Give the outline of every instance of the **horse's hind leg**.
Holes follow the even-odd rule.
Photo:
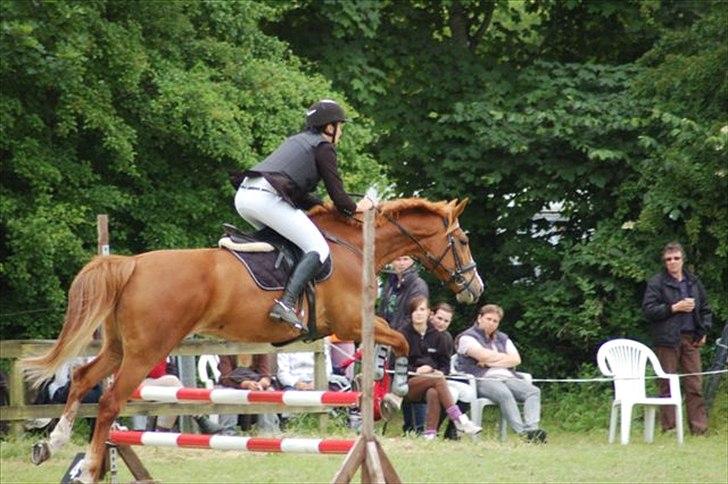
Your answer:
[[[133,356],[125,353],[120,369],[113,383],[102,396],[99,402],[99,409],[93,437],[87,452],[83,471],[80,477],[80,482],[98,482],[102,469],[105,452],[105,445],[108,440],[111,426],[125,404],[156,362],[169,352],[170,348],[160,348],[160,350],[149,351],[146,355],[137,355]]]
[[[118,368],[121,358],[120,354],[109,347],[105,347],[94,360],[74,371],[67,400],[63,414],[51,433],[48,440],[39,442],[33,446],[31,460],[34,464],[38,465],[47,460],[54,454],[69,440],[80,402],[84,395],[103,379],[111,374]]]

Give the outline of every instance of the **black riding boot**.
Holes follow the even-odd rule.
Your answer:
[[[295,311],[296,303],[304,287],[315,275],[320,269],[322,265],[320,261],[318,252],[313,251],[305,254],[295,268],[288,281],[281,299],[276,301],[269,314],[270,318],[284,322],[292,326],[303,333],[308,332],[305,326],[298,318]]]

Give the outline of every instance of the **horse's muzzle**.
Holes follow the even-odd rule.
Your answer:
[[[463,289],[456,294],[456,299],[459,303],[472,304],[478,300],[484,291],[484,285],[479,274],[476,270],[472,278],[468,281]]]
[[[469,289],[459,293],[456,295],[456,299],[459,303],[470,304],[474,303],[476,299],[472,293]]]

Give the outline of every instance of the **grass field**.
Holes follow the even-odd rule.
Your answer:
[[[404,482],[673,482],[728,483],[728,441],[725,424],[703,437],[687,436],[684,446],[678,446],[674,434],[658,434],[653,444],[641,442],[641,426],[637,423],[633,428],[633,442],[626,446],[606,444],[606,430],[576,433],[552,432],[547,445],[537,446],[523,443],[512,434],[506,443],[497,442],[494,428],[478,440],[440,441],[427,442],[414,437],[384,437],[381,442]],[[260,454],[180,449],[135,447],[153,477],[164,482],[328,482],[335,473],[343,460],[343,456],[277,454]],[[29,450],[34,440],[27,437],[0,442],[0,482],[59,482],[75,453],[83,450],[83,441],[76,436],[56,457],[37,468],[28,461]],[[125,469],[120,482],[130,482],[131,476]],[[347,436],[346,431],[340,430],[336,437]]]
[[[715,483],[728,484],[728,379],[724,379],[710,415],[710,431],[706,436],[696,437],[686,434],[684,445],[678,446],[674,433],[661,434],[657,429],[654,444],[642,442],[642,411],[637,409],[632,427],[631,443],[626,446],[607,443],[607,427],[611,395],[608,387],[583,387],[578,393],[549,394],[543,403],[544,428],[549,429],[549,442],[545,445],[526,444],[511,432],[507,441],[502,443],[497,440],[498,411],[494,408],[486,408],[484,433],[476,440],[464,439],[457,442],[438,440],[429,442],[418,438],[400,436],[401,420],[391,422],[380,440],[403,482],[460,483],[489,482],[528,482]],[[329,482],[343,461],[344,456],[246,453],[186,449],[134,447],[153,477],[162,482],[193,483],[210,483]],[[0,442],[0,483],[58,483],[76,454],[85,450],[86,422],[79,422],[71,442],[49,461],[38,467],[31,464],[29,458],[31,446],[39,437],[9,438]],[[343,418],[330,419],[325,433],[318,431],[317,420],[310,415],[293,421],[286,436],[354,438],[355,434],[343,426]],[[121,465],[120,482],[130,482],[131,474]],[[377,432],[381,435],[382,425],[377,424]]]

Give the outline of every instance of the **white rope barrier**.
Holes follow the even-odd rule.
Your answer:
[[[583,378],[533,378],[529,381],[533,383],[579,383],[602,382],[612,382],[616,380],[639,380],[664,379],[664,377],[653,375],[647,375],[639,377],[621,377],[617,378],[611,377]],[[452,374],[443,376],[447,378],[457,380],[471,380],[482,381],[491,380],[500,381],[508,379],[510,377],[476,377],[472,375],[464,374]],[[692,373],[670,374],[668,375],[676,375],[681,378],[688,376],[707,375],[728,373],[728,369],[716,370]],[[422,374],[413,372],[408,372],[408,376],[423,376],[437,378],[444,375]],[[386,370],[388,373],[393,374],[393,370]]]

